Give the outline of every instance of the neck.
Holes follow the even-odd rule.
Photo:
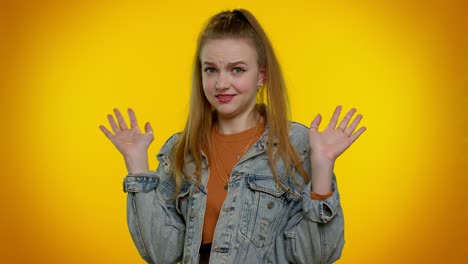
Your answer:
[[[220,133],[225,134],[233,134],[241,132],[254,127],[258,125],[262,119],[261,120],[261,115],[255,108],[251,111],[235,117],[230,118],[222,117],[218,115],[217,126]]]

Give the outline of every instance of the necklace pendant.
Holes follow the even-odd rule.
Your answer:
[[[226,185],[228,184],[224,185],[224,189],[227,190],[228,190],[228,185]]]
[[[236,157],[239,161],[240,157],[239,154],[236,154]]]

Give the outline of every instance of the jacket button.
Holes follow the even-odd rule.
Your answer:
[[[190,219],[191,218],[195,218],[197,216],[197,212],[195,210],[191,210],[189,214]]]
[[[188,263],[190,259],[190,256],[188,255],[187,254],[184,258],[184,263]]]
[[[272,201],[270,201],[267,206],[269,208],[267,209],[272,209],[274,206],[274,202]]]

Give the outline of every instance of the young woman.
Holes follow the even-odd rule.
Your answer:
[[[333,168],[336,159],[364,132],[365,128],[355,129],[363,116],[359,115],[350,123],[356,110],[352,108],[339,123],[341,107],[337,107],[326,129],[318,132],[322,117],[318,114],[308,128],[300,124],[288,121],[287,97],[285,85],[280,67],[269,40],[254,16],[246,10],[237,9],[219,13],[211,18],[200,35],[194,61],[193,80],[189,114],[184,130],[168,139],[158,155],[159,165],[155,171],[149,170],[147,150],[153,139],[153,130],[148,122],[145,126],[145,133],[140,132],[134,112],[129,108],[130,126],[129,128],[118,109],[114,110],[117,122],[112,115],[108,117],[113,133],[104,127],[99,127],[124,156],[128,172],[124,180],[124,189],[128,194],[128,225],[133,240],[141,256],[149,263],[293,263],[332,263],[340,257],[344,242],[343,215]]]

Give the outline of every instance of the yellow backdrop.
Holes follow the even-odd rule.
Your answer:
[[[191,66],[197,34],[208,17],[224,9],[239,7],[247,8],[255,14],[270,36],[283,68],[290,94],[293,120],[308,124],[319,111],[327,124],[335,105],[342,104],[345,112],[355,106],[364,117],[362,122],[368,129],[348,151],[337,160],[336,169],[345,215],[345,246],[340,263],[462,263],[468,252],[466,195],[467,131],[466,12],[461,1],[402,2],[392,1],[171,1],[62,1],[40,0],[11,3],[3,6],[2,70],[1,107],[6,128],[2,129],[2,198],[0,263],[143,263],[132,242],[126,224],[126,197],[121,188],[126,172],[122,157],[97,127],[101,124],[108,126],[106,116],[115,107],[125,111],[127,107],[134,107],[141,125],[150,120],[157,138],[150,148],[152,169],[157,165],[155,155],[165,140],[173,133],[182,129],[187,112]]]

